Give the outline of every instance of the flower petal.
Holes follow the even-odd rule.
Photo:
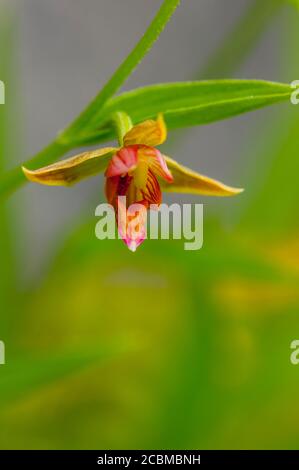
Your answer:
[[[167,164],[164,157],[158,149],[151,147],[144,146],[140,146],[138,151],[138,155],[140,163],[145,161],[154,174],[162,178],[169,183],[173,182],[173,177],[167,166]]]
[[[138,154],[137,156],[138,148],[136,147],[130,147],[126,148],[122,148],[114,154],[106,170],[105,175],[107,178],[124,175],[135,169],[137,165],[138,159]]]
[[[23,167],[21,167],[27,179],[33,182],[53,186],[67,186],[76,183],[85,178],[99,173],[105,169],[110,159],[117,149],[109,147],[86,152],[80,154],[45,167],[33,171]]]
[[[138,144],[152,146],[156,146],[162,144],[166,140],[167,136],[167,129],[162,114],[159,114],[156,121],[152,120],[148,120],[141,123],[133,127],[124,137],[124,146],[129,146]]]
[[[144,189],[146,186],[148,176],[148,172],[149,166],[148,162],[139,158],[139,154],[138,157],[138,163],[137,167],[134,172],[134,183],[137,189]]]
[[[117,195],[117,191],[120,177],[116,176],[116,177],[107,178],[105,184],[105,192],[106,198],[108,203],[113,205],[113,207],[115,203],[115,199]]]
[[[169,169],[170,169],[173,176],[173,183],[169,185],[161,180],[162,189],[165,191],[183,193],[195,194],[211,196],[232,196],[241,193],[244,189],[230,187],[216,180],[200,174],[181,165],[167,156],[164,156],[166,162]]]
[[[105,193],[108,203],[116,207],[117,203],[117,196],[127,196],[130,191],[131,186],[132,188],[133,177],[126,174],[124,177],[118,176],[111,177],[106,179],[105,189]],[[129,202],[131,197],[128,197]]]
[[[145,240],[146,236],[147,205],[147,203],[142,201],[135,203],[131,205],[127,209],[125,205],[119,199],[117,212],[118,214],[117,220],[118,226],[118,230],[121,237],[130,250],[134,252],[141,243]]]
[[[159,205],[161,204],[162,199],[162,195],[159,183],[156,177],[153,172],[149,169],[148,171],[147,180],[145,188],[141,190],[141,193],[144,200],[148,202],[148,204]]]

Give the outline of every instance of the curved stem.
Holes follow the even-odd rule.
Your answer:
[[[28,167],[32,165],[36,165],[37,163],[41,166],[47,165],[64,155],[71,148],[53,141],[46,147],[32,158],[24,162],[23,166]],[[0,198],[7,197],[12,193],[19,187],[26,183],[27,181],[24,175],[21,167],[18,167],[10,171],[9,171],[0,178]]]
[[[165,0],[143,36],[133,49],[129,55],[118,68],[111,78],[96,97],[69,127],[59,135],[55,141],[51,143],[29,160],[24,163],[24,166],[30,165],[39,166],[43,166],[53,162],[67,151],[75,147],[78,140],[78,136],[82,130],[86,130],[88,124],[96,122],[100,112],[106,101],[114,95],[147,53],[158,38],[180,2],[180,0]],[[21,167],[17,167],[4,175],[0,178],[0,198],[8,195],[26,182]]]
[[[95,123],[103,105],[115,94],[148,52],[161,33],[164,29],[167,23],[178,6],[181,0],[165,0],[151,23],[145,33],[124,61],[117,69],[110,79],[100,92],[88,106],[72,124],[61,134],[61,139],[71,140],[72,135],[86,129],[87,126]]]

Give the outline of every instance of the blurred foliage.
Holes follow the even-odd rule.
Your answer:
[[[17,283],[13,272],[14,258],[11,248],[11,229],[17,230],[17,222],[7,217],[7,208],[1,205],[1,252],[4,258],[0,268],[1,323],[0,336],[7,344],[7,364],[0,367],[0,402],[1,448],[54,448],[58,449],[113,448],[298,448],[299,433],[297,426],[299,411],[297,403],[298,371],[290,362],[290,342],[298,336],[299,278],[299,255],[297,205],[299,199],[297,138],[298,110],[285,108],[262,128],[258,130],[254,145],[250,143],[251,171],[246,167],[247,181],[243,200],[233,223],[228,216],[230,201],[225,201],[223,215],[205,218],[204,248],[198,252],[183,251],[182,241],[147,241],[133,256],[120,241],[99,242],[94,235],[94,219],[82,225],[82,220],[66,235],[43,277],[30,286]],[[293,58],[297,42],[298,21],[290,15],[282,18],[296,34],[289,34],[288,55]],[[4,144],[9,133],[4,127],[8,116],[1,114],[1,170],[8,152]],[[9,82],[9,64],[1,62],[1,75]],[[296,79],[297,63],[292,59],[292,73]],[[7,34],[7,29],[1,27],[0,34]],[[0,112],[8,113],[7,104]],[[6,44],[13,44],[6,36]]]
[[[245,10],[244,14],[224,39],[213,55],[209,58],[204,68],[199,70],[196,74],[202,79],[221,78],[230,76],[232,72],[239,67],[252,51],[274,16],[281,10],[287,0],[252,0]]]
[[[5,86],[5,96],[6,104],[0,106],[0,175],[6,171],[8,156],[12,150],[15,137],[12,133],[13,116],[14,106],[14,67],[13,58],[14,42],[13,27],[14,23],[11,11],[7,9],[4,14],[0,18],[0,78],[3,82]],[[15,269],[15,256],[13,252],[12,241],[13,237],[12,228],[12,215],[7,204],[0,202],[0,218],[1,222],[0,239],[0,250],[1,254],[0,273],[0,301],[1,311],[3,312],[1,324],[1,335],[8,339],[11,325],[10,313],[14,311],[15,307],[16,276]]]

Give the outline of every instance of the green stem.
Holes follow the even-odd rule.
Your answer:
[[[96,122],[100,112],[106,101],[114,95],[141,61],[162,32],[181,0],[165,0],[143,36],[129,55],[115,72],[111,78],[96,97],[70,126],[59,135],[57,139],[22,165],[29,166],[40,167],[53,162],[58,158],[63,156],[65,152],[75,147],[80,131],[86,130],[86,126]],[[26,180],[23,174],[21,167],[17,167],[0,178],[0,198],[8,195],[24,184]]]
[[[151,23],[145,33],[127,57],[114,73],[111,78],[94,99],[80,115],[61,135],[61,141],[72,140],[72,136],[86,129],[87,126],[91,126],[96,123],[100,112],[105,103],[116,93],[131,74],[147,53],[164,29],[167,23],[178,6],[181,0],[165,0]]]
[[[32,158],[23,163],[23,166],[28,167],[36,165],[37,163],[41,166],[47,165],[59,158],[63,156],[70,148],[54,141],[45,148],[37,154]],[[7,197],[12,193],[18,188],[27,182],[21,167],[18,167],[8,172],[0,178],[0,198]]]
[[[113,115],[112,119],[118,138],[119,146],[122,147],[123,145],[123,140],[125,135],[132,127],[133,126],[131,118],[126,113],[122,112],[117,112]]]

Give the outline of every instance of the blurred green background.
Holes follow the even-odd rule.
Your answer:
[[[55,219],[55,208],[44,207],[38,197],[44,190],[47,200],[53,196],[56,205],[65,197],[78,199],[77,188],[68,193],[54,189],[23,189],[7,202],[1,201],[0,336],[6,347],[6,364],[0,366],[0,449],[128,449],[299,448],[298,407],[299,367],[290,364],[290,342],[299,338],[299,243],[298,239],[299,167],[298,135],[299,108],[286,104],[251,115],[250,122],[243,118],[234,119],[216,135],[219,146],[241,128],[242,148],[236,148],[228,170],[221,154],[216,155],[212,166],[222,169],[233,185],[246,187],[244,195],[233,200],[183,199],[205,203],[204,248],[197,252],[183,251],[183,241],[146,241],[134,255],[119,241],[99,241],[94,237],[95,220],[92,216],[95,207],[102,199],[101,187],[89,193],[85,203],[70,216],[65,205],[65,220],[53,234],[50,243],[42,245],[42,230],[30,238],[31,212],[40,207],[34,224],[42,224]],[[256,69],[254,77],[289,82],[299,78],[299,14],[282,0],[245,1],[237,18],[223,32],[223,38],[197,72],[186,78],[243,76],[241,68],[246,56],[254,60],[254,52],[269,26],[272,32],[262,50],[275,57],[268,76],[261,77]],[[19,96],[24,92],[19,75],[20,51],[19,10],[2,8],[0,22],[0,79],[6,83],[6,105],[0,107],[0,172],[25,158],[24,145],[28,116],[22,107],[31,105]],[[191,135],[198,141],[198,129],[170,135],[169,151],[183,163]],[[183,2],[186,25],[192,18],[192,10]],[[200,129],[202,138],[207,131],[211,137],[214,125]],[[201,61],[199,50],[192,50],[193,60]],[[23,194],[32,191],[24,208]],[[188,31],[194,42],[198,30]],[[210,175],[225,179],[221,171]],[[205,142],[205,153],[209,156],[209,146]],[[107,58],[102,50],[102,65]],[[74,12],[70,21],[78,20]]]

